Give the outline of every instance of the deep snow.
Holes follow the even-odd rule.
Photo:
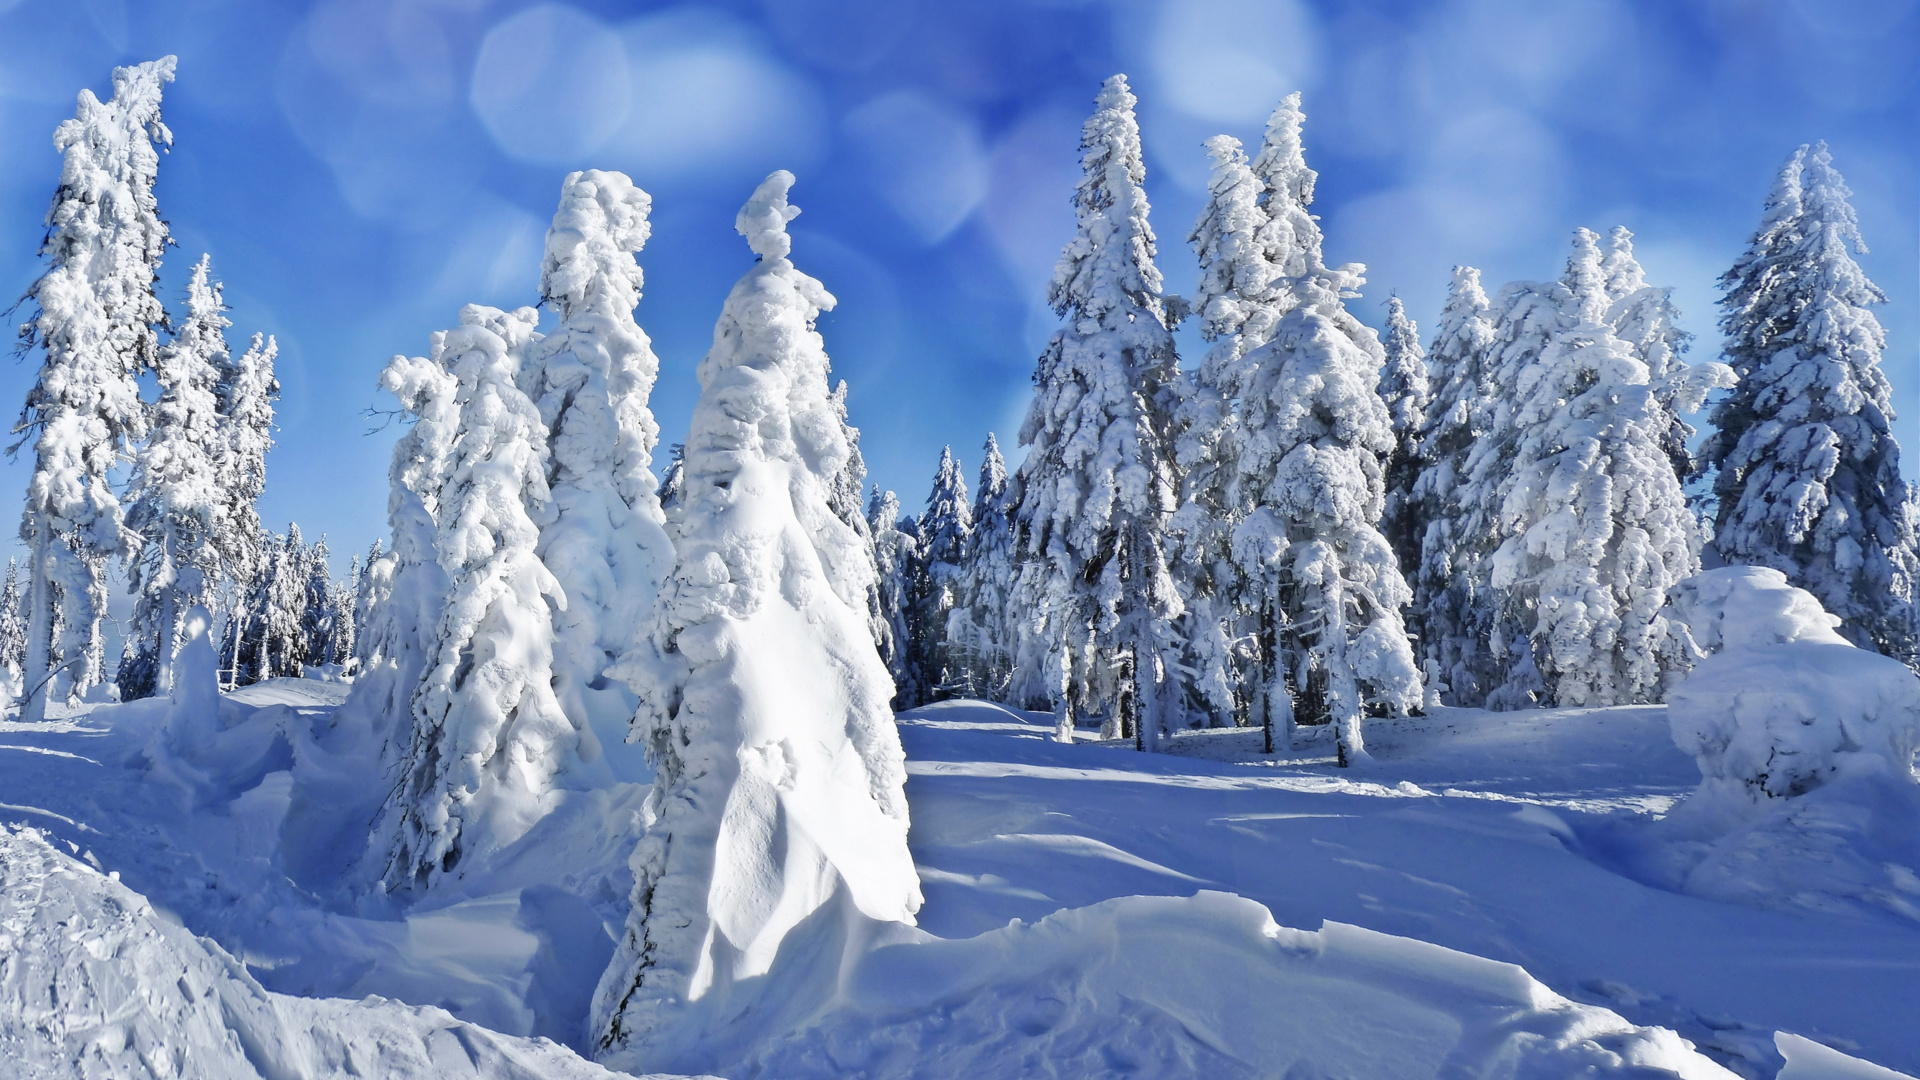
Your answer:
[[[1775,879],[1742,869],[1741,844],[1794,842],[1810,867],[1833,849],[1912,882],[1914,806],[1814,794],[1797,801],[1814,823],[1750,822],[1738,843],[1676,832],[1665,814],[1700,781],[1695,764],[1672,744],[1663,707],[1487,714],[1463,709],[1368,725],[1369,772],[1334,770],[1331,743],[1264,760],[1254,731],[1183,732],[1164,755],[1050,740],[1052,716],[948,702],[902,716],[914,854],[927,898],[919,929],[947,941],[903,940],[875,951],[835,987],[807,988],[827,1011],[750,1054],[768,1075],[1012,1075],[1025,1072],[1250,1075],[1384,1076],[1421,1075],[1443,1060],[1461,1075],[1566,1075],[1585,1062],[1639,1060],[1720,1076],[1676,1041],[1631,1024],[1666,1026],[1744,1076],[1774,1076],[1791,1052],[1790,1077],[1824,1075],[1820,1042],[1910,1073],[1919,1067],[1920,923],[1844,874]],[[0,722],[0,817],[47,831],[58,851],[12,835],[6,858],[67,859],[60,881],[97,906],[108,887],[61,852],[114,871],[161,914],[220,943],[269,992],[345,999],[377,994],[452,1015],[387,1004],[324,1024],[386,1025],[419,1045],[464,1020],[510,1037],[483,1035],[495,1056],[571,1054],[516,1037],[541,1034],[580,1048],[589,995],[625,917],[626,861],[642,823],[641,785],[570,795],[557,812],[460,888],[405,912],[353,906],[331,886],[382,793],[353,770],[369,753],[329,719],[342,685],[280,679],[228,697],[214,747],[185,763],[157,743],[165,701],[94,708],[43,726]],[[226,993],[271,1003],[293,1047],[323,1011],[350,1008],[265,994],[232,968]],[[30,1038],[26,990],[0,997],[0,1037]],[[84,946],[40,931],[0,950],[10,980],[33,940],[52,953]],[[1714,861],[1744,892],[1704,890],[1673,867]],[[191,936],[143,928],[181,956]],[[221,953],[206,946],[187,963],[221,971]],[[112,902],[131,911],[141,902],[121,889]]]

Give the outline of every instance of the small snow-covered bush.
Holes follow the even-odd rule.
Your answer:
[[[1811,593],[1789,585],[1783,572],[1767,568],[1735,566],[1700,573],[1670,589],[1668,614],[1686,625],[1697,647],[1709,652],[1683,684],[1668,693],[1670,723],[1676,744],[1695,758],[1703,774],[1702,794],[1712,789],[1737,792],[1754,801],[1802,795],[1840,777],[1885,770],[1911,780],[1913,757],[1920,744],[1920,680],[1900,662],[1851,645],[1835,631],[1841,620],[1827,613]]]

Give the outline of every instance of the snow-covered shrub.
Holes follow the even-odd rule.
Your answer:
[[[1698,647],[1712,651],[1667,698],[1674,742],[1697,760],[1703,776],[1702,793],[1733,792],[1755,801],[1800,795],[1845,776],[1885,771],[1910,779],[1914,753],[1920,746],[1920,679],[1899,662],[1850,645],[1836,630],[1841,620],[1825,612],[1811,592],[1790,586],[1784,573],[1768,568],[1735,566],[1704,572],[1679,583],[1670,590],[1669,614],[1685,624]]]

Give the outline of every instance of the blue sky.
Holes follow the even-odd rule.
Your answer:
[[[340,563],[383,533],[391,429],[368,436],[376,373],[393,353],[419,354],[467,301],[511,307],[536,301],[540,244],[565,172],[582,166],[626,170],[655,197],[640,318],[663,362],[654,408],[669,444],[683,432],[696,390],[692,375],[728,288],[752,258],[730,226],[737,207],[771,168],[796,172],[795,260],[841,299],[821,325],[876,480],[918,507],[945,442],[974,470],[988,429],[1010,445],[1030,389],[1031,362],[1054,325],[1043,287],[1071,225],[1078,128],[1102,77],[1123,70],[1139,94],[1161,267],[1172,291],[1190,291],[1198,271],[1185,239],[1205,194],[1204,138],[1225,131],[1253,144],[1278,98],[1301,89],[1329,261],[1368,263],[1370,283],[1354,310],[1377,326],[1392,291],[1428,326],[1455,262],[1482,266],[1489,284],[1556,275],[1575,226],[1632,228],[1652,281],[1673,285],[1701,359],[1714,354],[1713,281],[1745,244],[1776,167],[1797,143],[1824,138],[1856,192],[1870,274],[1887,292],[1888,364],[1906,437],[1920,433],[1919,109],[1920,7],[1913,0],[1457,1],[1422,4],[1076,0],[531,4],[489,0],[0,0],[0,295],[18,297],[37,273],[41,222],[60,167],[49,137],[83,86],[106,93],[112,66],[175,52],[181,61],[164,109],[177,143],[162,164],[158,198],[179,243],[163,274],[166,302],[181,308],[186,271],[203,250],[226,285],[236,343],[255,329],[278,335],[284,392],[263,515],[329,536]],[[0,402],[23,400],[32,362],[0,364]],[[0,490],[23,492],[29,461],[0,465]]]

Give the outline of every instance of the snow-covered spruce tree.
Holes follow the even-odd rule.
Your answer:
[[[1662,407],[1670,414],[1670,426],[1661,443],[1683,483],[1695,470],[1691,445],[1696,430],[1682,418],[1699,410],[1710,392],[1735,385],[1736,376],[1728,366],[1717,363],[1689,365],[1680,358],[1692,342],[1692,335],[1678,327],[1680,312],[1671,299],[1671,287],[1647,286],[1643,270],[1634,255],[1630,230],[1617,226],[1611,230],[1603,266],[1607,276],[1608,320],[1618,337],[1631,347],[1635,356],[1649,367],[1649,382]]]
[[[172,140],[160,116],[162,86],[174,77],[174,56],[113,71],[114,97],[105,104],[83,89],[74,116],[56,129],[53,145],[64,155],[61,179],[46,218],[47,234],[40,250],[49,267],[26,291],[35,316],[21,328],[23,346],[44,350],[44,361],[16,426],[14,451],[31,441],[35,458],[20,535],[28,548],[29,600],[25,718],[43,720],[49,698],[62,689],[78,693],[102,680],[108,561],[131,551],[136,541],[124,526],[122,507],[109,478],[146,431],[146,411],[136,379],[157,360],[166,314],[153,285],[170,236],[152,192],[161,148]],[[55,650],[62,660],[57,671],[50,661]]]
[[[388,851],[382,880],[389,891],[425,889],[515,841],[553,806],[562,788],[599,783],[606,767],[592,728],[567,716],[554,694],[552,609],[567,601],[536,552],[541,525],[553,520],[547,478],[547,430],[538,406],[520,389],[529,355],[537,347],[536,312],[467,305],[459,326],[436,336],[430,362],[454,377],[459,415],[438,489],[434,551],[450,582],[428,665],[412,699],[413,726],[398,782],[386,800],[374,845]]]
[[[1179,705],[1178,644],[1172,623],[1184,610],[1168,569],[1164,535],[1176,496],[1169,427],[1178,369],[1151,231],[1134,97],[1123,75],[1107,79],[1081,137],[1083,176],[1074,198],[1079,228],[1059,259],[1048,300],[1067,324],[1056,332],[1036,365],[1036,393],[1019,438],[1030,450],[1020,469],[1021,500],[1015,524],[1017,547],[1027,562],[1015,589],[1022,630],[1033,642],[1018,651],[1018,663],[1045,667],[1026,679],[1047,684],[1057,716],[1056,739],[1071,742],[1076,713],[1105,712],[1104,736],[1132,735],[1141,749],[1155,749]]]
[[[1824,143],[1798,149],[1783,168],[1749,248],[1720,280],[1724,355],[1741,380],[1711,411],[1716,431],[1701,448],[1700,469],[1712,476],[1715,499],[1715,547],[1726,562],[1777,568],[1843,620],[1840,632],[1856,644],[1915,665],[1914,584],[1917,570],[1911,496],[1900,476],[1890,386],[1880,365],[1886,335],[1870,309],[1887,299],[1852,257],[1865,249],[1846,187]]]
[[[1269,732],[1277,718],[1289,730],[1296,720],[1333,723],[1341,764],[1367,761],[1361,723],[1370,710],[1403,715],[1422,705],[1422,688],[1401,615],[1411,596],[1392,551],[1377,527],[1384,502],[1383,461],[1395,446],[1391,420],[1376,388],[1384,353],[1375,334],[1347,311],[1344,302],[1364,281],[1361,266],[1317,270],[1292,282],[1298,302],[1284,317],[1272,340],[1248,358],[1254,369],[1242,405],[1238,484],[1255,508],[1237,525],[1232,543],[1243,573],[1266,594],[1256,616]],[[1296,706],[1275,718],[1290,688]]]
[[[548,478],[556,519],[541,527],[537,553],[566,598],[554,615],[554,692],[574,725],[592,724],[603,743],[622,738],[637,703],[604,675],[620,662],[652,607],[673,557],[650,466],[659,431],[648,405],[659,367],[648,338],[633,319],[644,279],[635,259],[650,234],[650,197],[621,173],[592,170],[568,175],[548,237],[542,267],[542,299],[561,319],[556,331],[536,346],[523,379],[540,410],[551,454]]]
[[[1492,533],[1491,497],[1471,488],[1470,457],[1492,429],[1500,397],[1486,357],[1495,340],[1495,329],[1477,268],[1456,265],[1437,333],[1428,352],[1431,379],[1438,384],[1419,437],[1419,472],[1412,487],[1413,517],[1421,523],[1413,577],[1414,598],[1409,620],[1416,635],[1429,694],[1438,694],[1446,704],[1471,707],[1483,703],[1495,670],[1488,644],[1493,606],[1486,562],[1498,540]]]
[[[274,405],[281,390],[273,370],[278,348],[274,339],[255,332],[248,348],[225,367],[217,388],[218,410],[225,426],[212,449],[222,524],[212,538],[225,572],[228,603],[220,664],[224,670],[235,671],[239,645],[248,632],[249,609],[241,602],[259,586],[269,555],[261,543],[269,536],[260,520],[257,503],[265,487],[265,457],[272,444]]]
[[[869,501],[867,523],[874,558],[876,594],[881,631],[875,634],[876,645],[897,689],[892,704],[899,711],[922,703],[925,685],[917,664],[919,656],[911,623],[913,580],[919,557],[918,538],[903,525],[898,496],[890,490],[884,491],[875,486]]]
[[[442,480],[448,472],[460,419],[459,382],[440,362],[438,351],[434,359],[394,356],[380,376],[379,386],[393,395],[411,425],[397,442],[391,458],[388,518],[393,547],[382,555],[376,542],[367,565],[363,632],[358,643],[360,671],[338,716],[352,720],[383,746],[382,762],[398,771],[411,745],[413,695],[421,685],[434,654],[437,629],[449,589],[448,576],[436,557],[435,542]],[[370,877],[377,879],[386,868],[385,849],[371,849]]]
[[[994,434],[987,434],[972,513],[973,530],[961,582],[962,605],[949,616],[948,640],[963,660],[966,695],[993,701],[1006,701],[1011,655],[1009,606],[1014,579],[1011,491],[1005,463]]]
[[[234,685],[243,685],[278,677],[300,677],[308,654],[305,617],[309,571],[307,549],[297,524],[290,523],[286,535],[262,537],[259,545],[265,554],[264,567],[243,603],[234,674]]]
[[[802,971],[775,972],[777,986],[817,988],[829,994],[851,950],[873,933],[861,926],[911,924],[922,899],[908,846],[904,759],[887,703],[893,688],[868,632],[862,541],[828,504],[834,478],[850,454],[831,399],[825,348],[813,324],[834,303],[818,282],[793,267],[786,225],[797,210],[787,203],[792,174],[777,171],[753,194],[737,224],[760,260],[732,290],[698,374],[701,391],[685,453],[685,503],[677,537],[677,566],[665,590],[650,640],[650,669],[668,682],[642,693],[637,732],[654,754],[657,816],[632,860],[636,875],[632,912],[613,961],[600,982],[592,1010],[596,1055],[606,1065],[633,1071],[714,1069],[728,1046],[747,1045],[816,1006],[814,989],[757,996],[755,976],[770,972],[782,943],[803,921],[819,927],[817,943],[788,955]]]
[[[359,583],[364,575],[357,552],[350,560],[349,569],[343,578],[328,583],[330,604],[333,614],[332,631],[329,638],[326,662],[351,672],[357,652],[357,642],[359,623],[356,617],[356,604]]]
[[[301,612],[302,631],[306,652],[302,659],[303,667],[316,667],[333,662],[335,637],[340,631],[342,616],[335,603],[336,597],[329,561],[331,554],[324,535],[303,552],[305,578]]]
[[[1381,527],[1400,564],[1403,576],[1411,580],[1417,572],[1423,527],[1413,489],[1420,470],[1420,436],[1426,425],[1426,415],[1433,402],[1430,375],[1418,337],[1418,326],[1406,315],[1401,300],[1395,295],[1388,300],[1387,331],[1382,341],[1385,357],[1379,381],[1379,393],[1387,408],[1396,442],[1383,470],[1386,493]]]
[[[26,651],[26,628],[23,618],[22,598],[18,570],[17,559],[10,557],[4,584],[0,586],[0,674],[4,674],[8,682],[16,681],[21,673]]]
[[[124,499],[127,525],[142,541],[128,560],[129,583],[136,599],[117,676],[122,701],[170,693],[180,623],[189,607],[206,603],[224,575],[215,536],[228,525],[223,494],[218,490],[217,449],[227,435],[218,409],[217,386],[230,359],[222,330],[232,323],[225,317],[220,284],[209,279],[210,258],[205,254],[195,267],[188,285],[188,315],[171,342],[160,350],[156,374],[161,396],[152,408],[149,439],[140,447]]]
[[[1537,681],[1547,699],[1556,705],[1587,707],[1659,700],[1667,672],[1686,663],[1684,647],[1661,613],[1668,587],[1698,571],[1698,534],[1665,445],[1673,420],[1644,363],[1611,329],[1604,265],[1595,233],[1581,228],[1563,280],[1541,294],[1558,302],[1558,324],[1543,350],[1504,354],[1497,382],[1514,390],[1510,437],[1499,448],[1506,477],[1496,524],[1502,543],[1491,559],[1491,583],[1527,629],[1532,654],[1511,668],[1508,683]]]
[[[850,421],[847,404],[848,384],[842,379],[835,387],[832,398],[836,419],[849,448],[848,458],[829,485],[829,506],[861,539],[860,550],[864,555],[868,582],[867,603],[870,631],[891,671],[894,645],[891,626],[881,595],[881,578],[875,541],[867,515],[868,503],[865,497],[867,469],[860,446],[860,432]]]
[[[972,511],[962,471],[949,446],[944,448],[924,511],[918,520],[919,548],[913,584],[911,620],[917,656],[915,666],[925,679],[922,689],[923,703],[940,693],[951,694],[954,685],[963,681],[960,661],[948,639],[949,616],[962,604],[962,576],[969,557],[973,530]]]

